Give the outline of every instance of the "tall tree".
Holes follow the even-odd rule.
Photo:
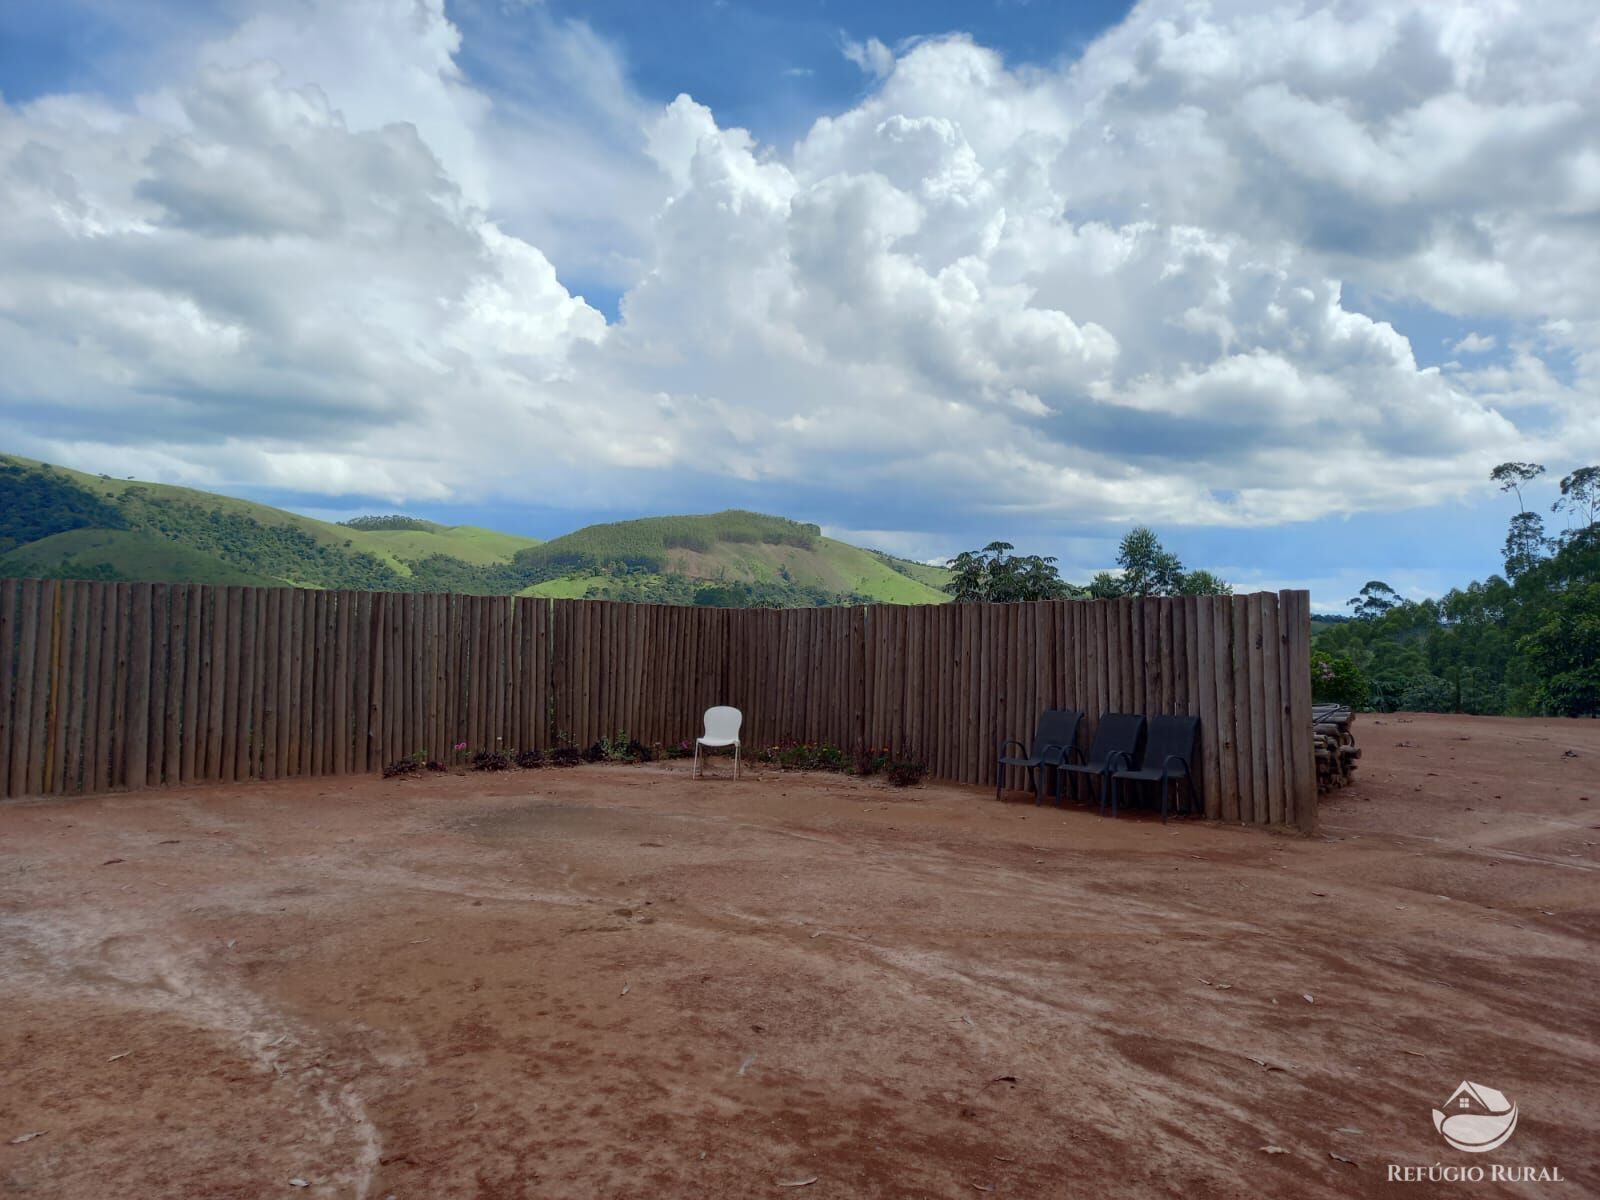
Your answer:
[[[1188,596],[1233,595],[1233,586],[1210,571],[1203,569],[1198,569],[1184,574],[1179,589],[1179,594]]]
[[[1561,479],[1559,486],[1560,496],[1552,506],[1552,512],[1567,511],[1569,519],[1577,521],[1577,528],[1585,528],[1600,520],[1600,466],[1587,466],[1578,469]]]
[[[1507,576],[1513,580],[1525,574],[1545,558],[1549,543],[1545,535],[1543,518],[1527,509],[1521,488],[1546,471],[1542,464],[1510,461],[1497,465],[1490,473],[1491,481],[1498,484],[1501,491],[1514,493],[1520,510],[1511,520],[1503,550],[1503,558]]]
[[[1502,492],[1512,492],[1516,495],[1520,511],[1527,511],[1520,488],[1545,472],[1543,464],[1509,461],[1497,465],[1490,473],[1491,480],[1499,485]]]
[[[1347,605],[1352,608],[1354,617],[1363,620],[1375,620],[1384,616],[1401,603],[1401,597],[1392,587],[1383,581],[1373,580],[1364,585],[1357,596],[1347,601]]]
[[[1087,587],[1088,595],[1094,599],[1113,599],[1126,594],[1121,580],[1117,575],[1106,571],[1096,573],[1091,579]]]
[[[1166,550],[1153,530],[1140,526],[1129,531],[1121,540],[1117,557],[1120,572],[1099,572],[1090,581],[1087,592],[1093,598],[1110,598],[1134,596],[1232,595],[1231,585],[1206,569],[1186,573],[1178,556]]]
[[[1526,574],[1545,560],[1549,542],[1544,532],[1542,519],[1538,513],[1523,511],[1512,516],[1503,550],[1503,557],[1507,577],[1514,580]]]
[[[1060,579],[1055,557],[1011,555],[1013,544],[995,541],[978,551],[963,552],[945,564],[953,576],[943,587],[957,602],[1009,602],[1073,598],[1081,594],[1081,590]]]
[[[1168,596],[1179,594],[1184,576],[1182,564],[1176,555],[1165,550],[1155,532],[1147,527],[1139,526],[1129,531],[1122,540],[1118,554],[1118,563],[1122,569],[1121,578],[1122,594],[1133,596],[1161,595]]]
[[[1564,594],[1560,606],[1552,610],[1535,630],[1520,640],[1518,649],[1530,659],[1539,680],[1534,693],[1535,702],[1541,711],[1566,716],[1600,716],[1600,583],[1586,583],[1573,588]]]

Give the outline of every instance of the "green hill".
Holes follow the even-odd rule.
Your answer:
[[[661,599],[670,602],[728,605],[795,602],[818,604],[841,602],[939,603],[947,597],[932,584],[938,568],[925,568],[821,536],[819,527],[741,510],[706,515],[650,518],[589,526],[516,555],[516,562],[535,579],[523,594],[562,596],[577,594],[619,599]]]
[[[93,475],[15,457],[0,456],[0,575],[282,584],[311,587],[588,597],[727,606],[793,606],[875,601],[906,603],[940,603],[943,571],[823,537],[816,526],[739,510],[701,516],[659,517],[590,526],[549,542],[471,526],[448,526],[401,515],[364,517],[338,525],[241,499],[187,488]]]
[[[51,577],[85,579],[134,579],[146,581],[268,586],[281,581],[240,569],[206,553],[156,535],[131,530],[82,528],[51,535],[20,547],[0,560],[0,574],[23,577]]]
[[[198,581],[209,581],[223,568],[261,581],[302,586],[397,590],[497,590],[478,576],[496,567],[507,568],[516,552],[539,545],[539,540],[473,528],[427,524],[426,529],[374,530],[337,525],[255,502],[188,488],[94,475],[11,456],[0,458],[0,574],[54,573],[83,576],[90,565],[78,553],[52,565],[49,545],[40,542],[56,534],[85,529],[132,531],[156,539],[106,542],[117,552],[105,562],[118,578],[170,579],[177,560],[143,561],[141,554],[166,541],[187,548],[212,565],[202,570],[202,559],[190,559]]]

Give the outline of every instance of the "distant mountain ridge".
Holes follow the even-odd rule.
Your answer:
[[[0,576],[110,579],[606,598],[733,607],[786,607],[861,602],[932,603],[942,602],[945,571],[824,537],[817,526],[740,510],[697,516],[654,517],[588,526],[548,542],[471,526],[447,526],[400,514],[366,517],[337,525],[239,498],[188,488],[94,475],[0,454]]]

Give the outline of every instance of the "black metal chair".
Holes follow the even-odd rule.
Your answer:
[[[1112,777],[1112,816],[1117,813],[1117,794],[1122,782],[1139,783],[1160,783],[1162,821],[1167,821],[1169,806],[1169,787],[1172,780],[1180,778],[1188,785],[1184,815],[1191,815],[1198,800],[1192,772],[1198,741],[1200,718],[1192,715],[1161,715],[1151,719],[1142,758],[1137,766],[1115,771]]]
[[[1068,761],[1060,768],[1075,777],[1100,778],[1099,808],[1103,816],[1108,798],[1114,799],[1110,777],[1115,771],[1132,768],[1139,761],[1146,730],[1146,718],[1138,714],[1106,713],[1101,717],[1087,757],[1076,751],[1079,762]]]
[[[1044,768],[1056,767],[1055,793],[1058,806],[1061,799],[1061,767],[1076,747],[1077,732],[1084,715],[1080,710],[1047,709],[1040,716],[1031,750],[1015,739],[1002,742],[997,751],[997,800],[1001,795],[1007,767],[1026,767],[1035,795],[1036,806],[1042,801]],[[1006,749],[1012,746],[1027,752],[1025,756],[1006,756]]]

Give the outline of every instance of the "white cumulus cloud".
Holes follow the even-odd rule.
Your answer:
[[[548,70],[493,86],[461,69],[461,36],[437,0],[301,0],[263,8],[180,62],[174,77],[129,101],[67,93],[0,110],[0,425],[15,450],[130,474],[407,499],[502,497],[559,505],[658,497],[677,480],[714,493],[720,480],[828,493],[857,528],[877,528],[879,496],[928,515],[986,510],[1082,521],[1253,524],[1438,501],[1476,484],[1498,459],[1600,455],[1600,157],[1600,12],[1584,0],[1540,4],[1147,0],[1070,63],[1026,69],[959,35],[887,47],[874,39],[841,47],[874,81],[859,103],[817,121],[793,147],[768,147],[689,96],[652,106],[632,91],[617,57],[584,26],[538,16],[519,52]],[[1454,349],[1473,361],[1425,368],[1396,329],[1347,305],[1352,290],[1512,331],[1504,339],[1470,333]],[[573,292],[584,277],[621,287],[621,321],[611,325]]]

